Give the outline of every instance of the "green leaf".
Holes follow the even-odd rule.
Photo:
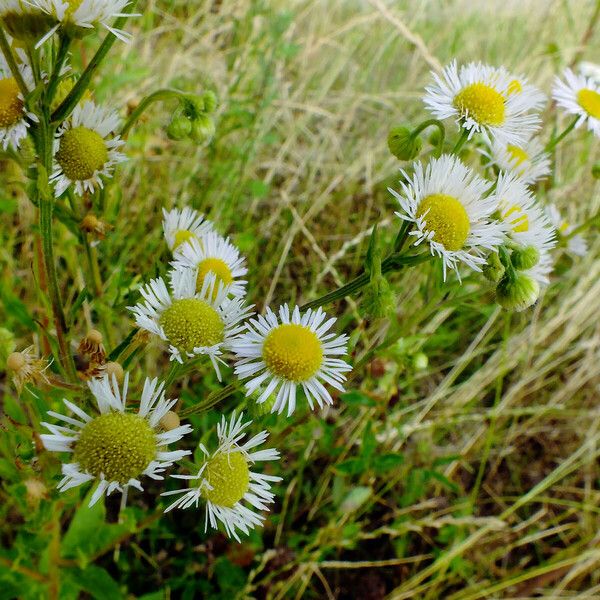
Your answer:
[[[371,398],[365,395],[358,391],[354,390],[343,394],[340,397],[342,401],[351,406],[366,406],[371,407],[376,406],[376,402]]]
[[[366,425],[365,431],[363,436],[361,452],[362,456],[367,463],[369,463],[377,445],[377,442],[374,435],[372,431],[372,426],[370,421]]]
[[[334,467],[339,471],[347,475],[356,475],[361,473],[366,470],[366,464],[363,458],[353,458],[343,462],[339,464]]]
[[[253,197],[258,198],[264,198],[268,196],[270,190],[270,186],[266,183],[260,180],[254,180],[250,182],[250,191]]]
[[[364,486],[360,486],[353,489],[346,497],[341,504],[340,509],[343,512],[351,512],[356,510],[369,499],[372,494],[372,488]]]
[[[380,474],[396,468],[400,466],[404,463],[404,456],[401,454],[389,453],[391,454],[385,454],[375,457],[372,462],[372,466],[375,471]]]
[[[118,584],[109,574],[106,570],[94,565],[90,565],[83,569],[73,569],[69,570],[69,576],[79,587],[87,592],[94,598],[98,600],[118,600],[124,598]]]

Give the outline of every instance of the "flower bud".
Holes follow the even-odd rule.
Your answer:
[[[166,130],[168,137],[173,140],[179,141],[189,137],[192,129],[192,123],[188,118],[182,115],[178,115],[173,117]]]
[[[421,371],[425,370],[428,366],[428,359],[427,355],[422,352],[418,352],[412,357],[413,368],[417,371]]]
[[[400,160],[408,161],[413,159],[418,156],[422,147],[422,140],[418,137],[413,137],[409,128],[402,126],[391,128],[387,140],[389,151]]]
[[[482,269],[483,274],[490,282],[494,283],[498,283],[504,275],[505,271],[505,267],[501,262],[498,253],[492,252],[488,257],[486,265]]]
[[[214,135],[216,128],[213,120],[207,115],[200,115],[197,119],[192,122],[190,136],[192,140],[200,144],[209,141]]]
[[[105,373],[109,378],[111,381],[114,375],[119,383],[122,383],[124,379],[124,371],[122,366],[117,362],[111,361],[106,363],[105,368]]]
[[[159,423],[164,431],[171,431],[176,428],[180,426],[180,418],[176,412],[170,410],[160,419]]]
[[[88,213],[82,220],[80,224],[80,229],[88,233],[93,234],[100,239],[104,239],[107,232],[112,229],[112,226],[104,222],[99,219],[92,213]]]
[[[525,248],[514,250],[511,256],[511,262],[515,269],[523,271],[533,268],[539,261],[540,257],[539,251],[533,246],[530,246]]]
[[[14,351],[16,347],[13,333],[7,329],[0,327],[0,370],[4,370],[7,366],[7,361],[9,357]]]
[[[49,364],[47,360],[38,358],[35,353],[33,345],[19,352],[14,352],[9,355],[6,362],[7,370],[11,373],[14,385],[20,393],[25,384],[30,382],[36,384],[43,382],[48,384],[44,371],[48,368]]]
[[[540,290],[539,285],[534,279],[522,272],[515,272],[513,277],[506,276],[501,280],[496,289],[496,299],[498,304],[507,310],[522,311],[533,305],[536,301],[539,295]]]
[[[361,305],[361,312],[365,317],[380,318],[390,317],[396,311],[396,300],[395,295],[388,282],[383,276],[380,275],[373,278],[369,284],[365,289]]]
[[[40,479],[30,478],[26,480],[25,479],[24,483],[26,490],[26,498],[29,505],[35,507],[39,504],[42,499],[47,498],[48,494],[48,491],[45,485]]]

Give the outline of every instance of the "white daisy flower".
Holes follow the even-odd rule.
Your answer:
[[[83,35],[85,31],[76,31],[76,27],[86,30],[102,27],[115,35],[118,39],[127,42],[132,38],[131,34],[112,26],[114,20],[120,17],[133,17],[138,15],[122,12],[130,4],[130,0],[27,0],[31,5],[38,8],[55,20],[55,24],[39,41],[37,45],[39,47],[61,27],[68,29],[72,35]]]
[[[254,462],[279,460],[280,456],[276,449],[252,450],[265,442],[268,436],[267,431],[263,431],[242,444],[242,440],[246,435],[245,430],[253,421],[243,422],[243,412],[237,417],[233,414],[228,424],[224,415],[217,429],[219,447],[211,455],[202,443],[199,447],[207,457],[195,476],[173,475],[174,478],[190,481],[189,487],[166,492],[162,496],[182,494],[165,512],[176,508],[186,509],[193,505],[197,508],[200,498],[206,502],[205,532],[209,524],[213,528],[218,528],[218,521],[222,523],[228,536],[240,541],[238,530],[248,535],[250,530],[262,525],[265,517],[256,511],[266,511],[276,498],[270,490],[270,483],[281,481],[281,477],[271,476],[251,471]],[[241,502],[246,501],[250,508]]]
[[[489,158],[503,171],[511,172],[517,175],[527,184],[531,185],[550,174],[551,170],[551,163],[549,155],[544,152],[544,147],[539,138],[535,137],[528,141],[521,147],[510,144],[505,144],[495,140],[493,141]]]
[[[595,136],[600,137],[600,83],[591,77],[577,75],[570,69],[566,69],[564,73],[565,82],[556,76],[553,88],[553,97],[559,106],[565,109],[568,114],[572,114],[579,117],[575,125],[576,129],[586,124],[589,131],[593,132]]]
[[[578,64],[580,74],[585,77],[591,78],[594,81],[600,85],[600,65],[595,63],[584,61]]]
[[[18,149],[22,140],[26,137],[30,121],[38,121],[37,117],[26,109],[23,96],[16,81],[13,77],[4,57],[0,53],[0,144],[5,151],[9,146],[16,150]],[[31,69],[21,52],[17,54],[20,59],[19,70],[28,89],[33,89],[34,81]]]
[[[439,75],[433,74],[435,84],[427,87],[423,102],[436,118],[441,119],[454,118],[459,126],[465,128],[469,133],[469,139],[476,133],[482,132],[488,141],[496,139],[503,143],[519,146],[523,145],[539,127],[540,119],[538,115],[528,113],[538,108],[543,101],[543,95],[522,78],[516,78],[508,73],[504,68],[497,68],[477,63],[470,63],[459,68],[455,60]]]
[[[201,239],[192,238],[186,243],[179,246],[175,253],[174,260],[172,264],[174,268],[190,268],[196,271],[197,275],[196,289],[200,290],[208,273],[213,273],[216,277],[216,284],[228,286],[229,293],[235,297],[243,297],[246,293],[246,281],[239,278],[247,274],[247,269],[244,265],[245,260],[236,247],[227,239],[222,237],[215,232],[207,232]]]
[[[127,412],[125,408],[128,388],[128,374],[126,374],[121,392],[115,377],[110,382],[108,377],[89,380],[88,385],[100,413],[92,416],[65,398],[64,403],[74,416],[67,416],[51,411],[47,414],[64,422],[67,426],[42,423],[51,433],[40,435],[45,446],[48,451],[72,453],[72,461],[62,466],[63,478],[58,486],[60,492],[90,481],[98,481],[88,506],[95,504],[104,494],[108,495],[117,489],[125,495],[131,486],[143,491],[139,478],[144,475],[156,480],[163,480],[162,472],[176,461],[189,454],[187,450],[169,451],[166,447],[192,431],[190,425],[179,426],[165,432],[160,421],[178,401],[165,399],[164,383],[159,383],[157,379],[146,379],[142,393],[138,412]]]
[[[55,139],[54,148],[55,167],[51,179],[55,186],[55,193],[57,197],[64,193],[70,185],[74,184],[75,190],[80,196],[86,191],[92,192],[97,188],[103,188],[103,177],[111,177],[115,164],[126,160],[125,155],[117,151],[125,142],[113,134],[119,128],[119,116],[114,112],[110,112],[90,101],[76,106],[70,118],[60,128]]]
[[[153,279],[139,291],[145,300],[132,307],[127,307],[134,313],[137,326],[158,336],[169,343],[170,359],[183,363],[184,359],[206,354],[210,359],[220,380],[219,362],[225,364],[221,357],[223,350],[228,349],[233,337],[245,328],[239,323],[252,314],[252,307],[245,306],[241,298],[228,299],[228,287],[222,284],[216,285],[215,276],[212,272],[205,277],[200,291],[196,292],[196,273],[191,269],[173,269],[170,274],[170,292],[162,278]]]
[[[540,254],[547,252],[556,245],[556,240],[554,228],[542,208],[538,205],[534,196],[523,180],[513,174],[501,172],[498,178],[495,194],[498,201],[498,207],[499,217],[508,238],[515,243],[523,247],[533,246]]]
[[[424,168],[422,163],[416,163],[412,177],[402,170],[403,176],[407,183],[401,182],[402,192],[388,188],[398,201],[402,210],[396,214],[402,219],[412,222],[415,226],[409,234],[416,238],[414,245],[429,244],[431,254],[442,258],[445,281],[448,269],[458,270],[459,263],[463,263],[479,272],[486,261],[485,255],[499,246],[504,238],[501,225],[492,220],[492,215],[499,206],[495,193],[484,197],[493,185],[479,176],[454,156],[442,155],[439,159],[434,159]]]
[[[279,317],[267,307],[266,316],[260,315],[246,323],[246,331],[233,341],[232,347],[237,359],[234,372],[242,379],[252,378],[245,383],[246,397],[261,389],[257,401],[260,405],[275,394],[275,400],[271,412],[281,413],[287,405],[288,417],[295,411],[297,387],[301,387],[311,408],[314,409],[314,401],[321,407],[333,403],[332,397],[323,384],[327,383],[339,391],[345,391],[342,383],[346,378],[344,374],[351,370],[351,366],[337,357],[347,354],[348,336],[328,332],[335,323],[335,318],[328,319],[326,314],[320,307],[315,311],[309,309],[302,316],[297,305],[291,313],[288,304],[279,307]]]
[[[558,209],[553,205],[549,205],[547,208],[547,213],[550,220],[558,232],[560,236],[569,236],[575,227],[562,217]],[[588,245],[585,239],[580,235],[575,235],[567,239],[567,249],[573,254],[577,256],[582,257],[586,255],[588,250]]]
[[[169,211],[163,208],[163,228],[166,241],[168,246],[171,251],[175,251],[181,245],[193,239],[198,240],[208,233],[213,231],[213,223],[205,219],[204,215],[189,207],[181,209],[176,208]]]

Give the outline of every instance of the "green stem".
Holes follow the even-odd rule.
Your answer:
[[[469,135],[469,131],[467,130],[468,129],[462,128],[461,136],[459,138],[451,152],[453,154],[458,155],[458,154],[464,145],[467,140]]]
[[[425,121],[420,124],[412,131],[411,136],[412,138],[416,138],[422,131],[431,126],[434,126],[438,128],[440,134],[440,138],[436,146],[436,156],[439,157],[442,153],[445,140],[445,128],[442,122],[436,119],[430,119]]]
[[[68,35],[61,34],[60,38],[58,51],[52,74],[46,91],[46,103],[49,108],[52,103],[58,86],[60,75],[70,47],[71,39]]]
[[[500,259],[502,263],[505,268],[505,272],[510,281],[514,281],[516,278],[516,274],[506,246],[500,246],[498,251]]]
[[[316,308],[353,294],[368,284],[370,280],[370,275],[364,272],[348,283],[317,299],[303,305],[299,310],[306,310],[310,308]],[[429,260],[433,257],[426,253],[410,256],[406,256],[398,253],[394,253],[384,260],[381,265],[382,274],[392,271],[398,270],[406,266],[413,266]]]
[[[29,91],[18,67],[14,54],[3,29],[0,26],[0,48],[6,60],[12,74],[24,98],[26,98],[29,93]]]
[[[553,139],[549,141],[544,150],[545,152],[549,152],[553,151],[556,146],[575,128],[575,126],[579,119],[579,116],[576,116],[560,135]]]
[[[222,389],[212,393],[202,402],[183,410],[180,414],[180,418],[186,418],[193,414],[199,413],[208,410],[227,398],[237,391],[239,389],[240,383],[231,384]]]
[[[409,232],[411,228],[412,223],[404,219],[400,228],[397,236],[394,242],[394,252],[398,253],[403,247],[408,237]]]
[[[600,212],[596,213],[596,214],[589,218],[580,225],[575,228],[568,234],[563,237],[567,240],[573,239],[573,237],[581,233],[597,223],[600,224]]]
[[[121,131],[121,136],[125,137],[129,131],[151,104],[159,101],[168,100],[174,98],[179,98],[183,96],[183,94],[177,90],[167,89],[161,89],[154,92],[143,99],[135,110],[131,114],[125,123]]]
[[[88,65],[67,96],[54,112],[51,118],[53,123],[60,123],[68,116],[79,101],[88,87],[92,78],[117,38],[113,33],[109,32]],[[137,0],[133,0],[130,4],[123,9],[124,16],[118,18],[113,25],[115,29],[121,28],[125,23],[127,19],[127,15],[133,11]]]

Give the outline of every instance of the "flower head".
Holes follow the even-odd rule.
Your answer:
[[[4,57],[0,54],[0,144],[5,151],[10,146],[15,150],[19,148],[21,142],[26,136],[30,121],[37,121],[37,116],[27,111],[23,96],[16,81],[13,77]],[[30,67],[22,53],[17,54],[22,60],[19,65],[19,70],[28,88],[32,89],[34,85],[33,75]]]
[[[196,291],[197,273],[191,269],[173,269],[170,274],[170,292],[162,278],[154,279],[140,290],[145,301],[129,308],[134,314],[138,326],[158,336],[169,343],[170,358],[182,363],[185,358],[192,358],[199,355],[208,355],[220,381],[219,361],[223,362],[220,357],[236,335],[244,328],[239,323],[252,314],[251,307],[246,307],[240,298],[229,299],[228,287],[222,284],[216,285],[215,274],[209,273],[205,278],[200,291]]]
[[[314,409],[314,400],[322,408],[324,404],[333,404],[333,399],[323,383],[327,383],[339,391],[344,391],[342,383],[346,374],[352,367],[338,357],[347,354],[347,336],[328,332],[335,323],[335,318],[327,319],[326,313],[320,308],[315,311],[311,309],[302,314],[297,306],[291,311],[287,304],[279,307],[279,317],[267,307],[266,315],[250,319],[246,326],[246,331],[233,341],[232,348],[237,358],[235,373],[242,379],[252,378],[245,383],[247,397],[260,389],[257,403],[263,403],[272,396],[277,395],[271,411],[281,413],[287,405],[288,417],[295,411],[297,387],[301,387],[311,408]]]
[[[142,393],[138,412],[130,412],[125,409],[128,386],[128,375],[126,374],[121,392],[114,377],[111,382],[108,377],[92,380],[87,384],[97,404],[99,414],[91,416],[71,402],[65,399],[64,403],[74,416],[67,416],[51,411],[47,414],[65,422],[67,426],[42,423],[51,433],[40,436],[47,450],[72,453],[72,461],[62,465],[63,478],[57,489],[63,491],[89,481],[97,481],[97,486],[89,503],[90,507],[102,497],[116,490],[126,493],[130,486],[143,491],[139,478],[145,475],[157,480],[163,479],[161,473],[175,462],[191,452],[187,451],[168,451],[166,446],[181,439],[186,434],[192,431],[188,424],[164,432],[160,425],[161,419],[178,401],[165,399],[164,383],[159,384],[157,379],[146,379]]]
[[[547,176],[551,171],[549,155],[544,152],[544,146],[536,136],[528,141],[521,147],[510,144],[505,144],[496,140],[492,143],[491,154],[490,158],[501,170],[511,172],[518,176],[527,184],[533,184],[537,181]]]
[[[55,186],[55,196],[60,196],[72,183],[80,196],[85,191],[93,192],[97,187],[103,187],[103,177],[111,177],[115,164],[126,160],[126,156],[116,150],[124,144],[119,135],[113,135],[119,125],[119,119],[116,113],[107,111],[91,101],[86,101],[75,108],[69,120],[63,124],[56,136],[54,152],[55,167],[51,179]]]
[[[182,209],[175,208],[170,211],[163,209],[163,228],[166,241],[168,246],[171,251],[178,249],[181,245],[194,239],[198,240],[208,233],[213,231],[213,223],[205,219],[204,215],[193,209],[186,207]]]
[[[576,128],[587,125],[587,127],[595,136],[600,137],[600,83],[595,78],[577,75],[570,69],[566,69],[564,73],[564,81],[556,76],[553,88],[553,97],[559,106],[566,110],[566,112],[577,116]]]
[[[569,223],[569,221],[563,218],[555,205],[551,205],[547,207],[547,213],[551,222],[561,237],[566,237],[567,241],[567,249],[574,255],[582,257],[586,255],[588,250],[588,245],[584,237],[578,234],[573,236],[569,235],[574,231],[575,227]]]
[[[416,163],[412,178],[402,170],[407,183],[401,182],[402,192],[388,188],[400,204],[402,212],[395,213],[401,218],[414,223],[416,227],[410,233],[415,239],[414,245],[425,243],[429,244],[431,254],[442,257],[445,280],[448,268],[457,271],[459,263],[464,263],[475,270],[480,271],[485,262],[486,251],[494,250],[503,240],[501,225],[492,221],[491,216],[497,208],[497,199],[494,194],[484,197],[491,187],[491,183],[484,180],[454,156],[443,155],[438,159],[434,159],[424,168],[422,163]]]
[[[200,447],[206,457],[197,474],[190,476],[173,474],[174,478],[190,481],[188,487],[163,493],[163,496],[182,494],[177,500],[167,507],[166,512],[176,508],[188,508],[193,505],[197,507],[200,499],[206,501],[205,532],[209,525],[216,529],[220,520],[228,536],[240,541],[238,530],[247,535],[251,529],[262,525],[265,517],[255,510],[268,510],[268,505],[274,502],[275,495],[270,491],[270,482],[280,481],[282,478],[258,473],[251,470],[254,463],[262,461],[274,461],[281,457],[276,449],[253,450],[266,441],[268,434],[265,430],[243,443],[241,443],[246,434],[245,430],[253,421],[243,422],[243,412],[237,417],[234,413],[229,422],[223,417],[217,428],[219,446],[211,455],[202,443]],[[242,501],[251,506],[246,506]]]
[[[61,27],[68,30],[69,34],[73,36],[81,36],[93,29],[101,27],[111,32],[118,38],[126,42],[131,39],[131,35],[122,30],[113,27],[114,20],[120,17],[139,16],[122,12],[130,4],[130,0],[28,0],[31,6],[38,8],[53,19],[54,24],[38,42],[38,46],[45,42],[51,35]]]
[[[488,140],[496,139],[506,144],[522,146],[539,126],[540,120],[538,116],[529,112],[538,108],[542,104],[544,96],[523,78],[512,76],[503,68],[497,68],[479,63],[470,63],[459,68],[455,60],[443,70],[441,75],[433,74],[435,83],[427,88],[423,99],[425,104],[437,119],[454,118],[458,124],[469,132],[469,138],[476,133],[482,132]]]
[[[235,297],[243,297],[246,292],[245,287],[247,282],[240,279],[247,273],[247,269],[244,265],[244,259],[239,253],[238,249],[227,239],[222,237],[215,232],[208,232],[200,238],[192,237],[187,243],[181,244],[175,252],[173,266],[175,268],[191,268],[197,273],[196,284],[196,290],[200,291],[208,273],[214,273],[217,285],[222,284],[228,287],[228,292]]]
[[[556,242],[554,229],[544,211],[536,202],[534,195],[527,187],[524,181],[512,174],[500,173],[498,179],[495,193],[498,201],[499,218],[509,239],[522,247],[533,246],[540,254],[548,251],[555,246]]]
[[[54,20],[36,5],[34,1],[24,0],[2,0],[0,3],[0,17],[4,26],[11,36],[18,40],[34,43],[46,34],[54,26]]]
[[[45,372],[51,364],[46,359],[37,357],[33,346],[30,346],[19,352],[13,352],[6,357],[6,368],[12,375],[13,383],[20,393],[25,384],[31,382],[37,385],[48,382]]]

